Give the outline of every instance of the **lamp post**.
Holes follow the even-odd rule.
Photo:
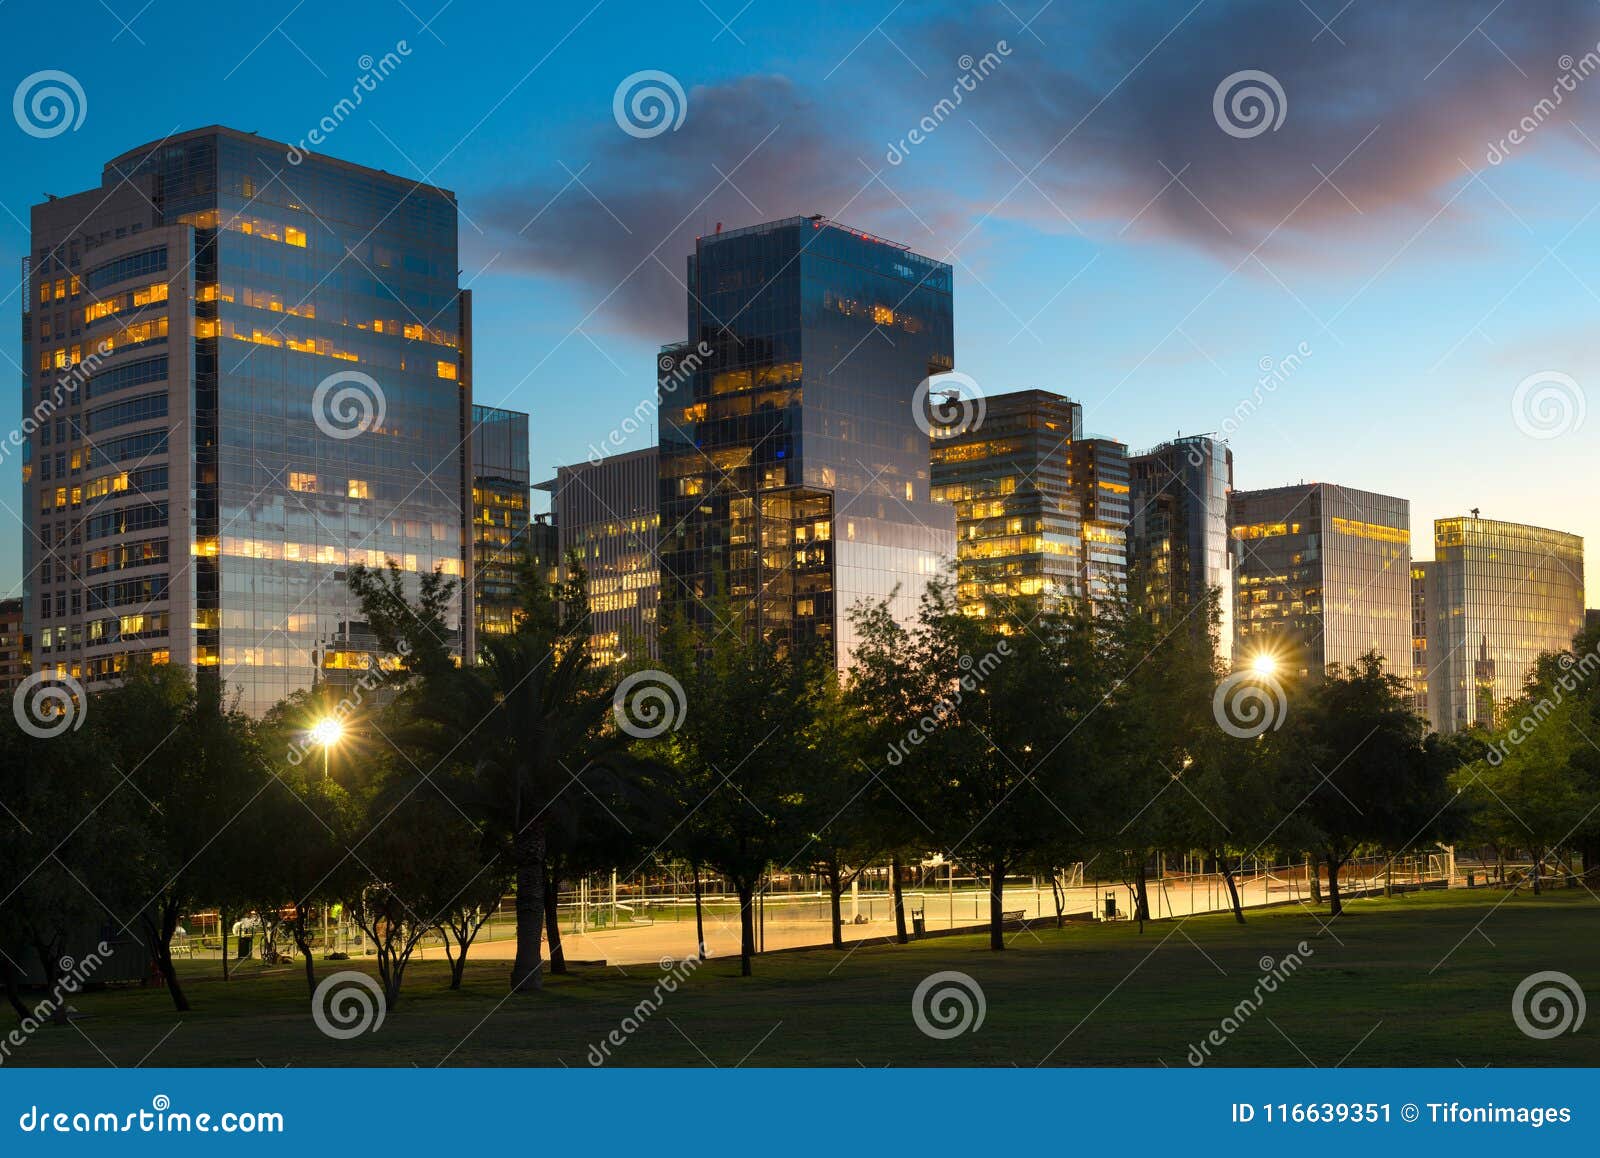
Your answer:
[[[310,738],[323,749],[323,780],[327,780],[329,772],[329,754],[332,747],[341,741],[344,730],[342,722],[334,716],[327,716],[317,721],[310,730]],[[324,902],[322,916],[322,940],[325,956],[329,949],[328,908]]]

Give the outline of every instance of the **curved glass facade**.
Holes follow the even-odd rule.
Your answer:
[[[224,129],[207,128],[130,152],[108,163],[101,188],[34,208],[36,292],[45,294],[24,319],[32,357],[74,362],[78,332],[98,358],[87,387],[61,408],[71,425],[68,473],[82,473],[85,501],[60,533],[70,548],[110,516],[119,536],[156,527],[148,513],[162,497],[167,550],[139,557],[151,567],[148,600],[117,619],[121,641],[138,634],[152,660],[188,663],[219,678],[246,710],[258,711],[352,658],[343,647],[357,613],[345,582],[351,566],[396,560],[405,571],[465,574],[463,424],[467,371],[457,284],[455,201],[446,191],[315,155],[290,166],[284,145]],[[64,628],[68,645],[59,670],[89,679],[115,675],[130,652],[79,616],[78,591],[56,601],[58,528],[47,518],[49,545],[27,564],[40,618],[36,631],[52,626],[52,660]],[[340,373],[367,396],[356,411],[314,405],[320,384]],[[57,266],[71,274],[64,335],[53,288]],[[104,473],[112,490],[92,511],[87,500]],[[106,594],[119,600],[137,589],[117,583]],[[346,418],[359,410],[366,424],[353,434]],[[161,465],[160,486],[144,470]],[[127,493],[142,477],[144,494]],[[166,623],[137,617],[165,613]]]
[[[925,376],[954,366],[950,266],[822,218],[794,218],[701,238],[688,263],[688,341],[664,351],[659,369],[662,602],[669,611],[711,625],[711,601],[723,589],[741,620],[770,639],[821,644],[843,666],[852,648],[847,612],[856,602],[895,596],[895,611],[910,620],[923,586],[954,551],[952,512],[931,502],[928,437],[913,419],[912,396]]]

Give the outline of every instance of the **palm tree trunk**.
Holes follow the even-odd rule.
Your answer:
[[[891,858],[891,880],[892,900],[896,926],[895,938],[897,943],[906,944],[908,940],[905,912],[902,876],[903,870],[898,854]]]
[[[697,960],[704,960],[706,956],[706,944],[703,929],[703,907],[702,880],[699,866],[697,862],[693,867],[697,956]]]
[[[832,946],[836,949],[843,949],[842,924],[842,893],[843,885],[841,879],[842,873],[839,865],[835,862],[829,862],[826,867],[830,898]]]
[[[742,880],[736,882],[741,914],[741,976],[752,976],[752,958],[755,952],[754,913],[754,887]]]
[[[545,863],[546,841],[543,821],[535,819],[524,826],[517,836],[514,845],[516,876],[515,918],[517,947],[511,976],[511,988],[513,992],[530,993],[541,991],[543,980],[542,935],[544,920]]]
[[[990,868],[990,950],[1000,951],[1005,948],[1003,932],[1003,913],[1004,863],[995,861]]]
[[[545,882],[544,897],[544,913],[547,939],[549,943],[550,971],[553,974],[565,975],[567,971],[559,924],[559,882],[552,873]]]
[[[1330,903],[1330,917],[1336,917],[1342,914],[1343,908],[1339,888],[1338,876],[1340,865],[1332,856],[1327,859],[1328,875],[1328,888]]]
[[[1246,923],[1236,879],[1231,867],[1224,857],[1218,856],[1217,862],[1221,868],[1230,897],[1232,909],[1237,922],[1242,925]]]

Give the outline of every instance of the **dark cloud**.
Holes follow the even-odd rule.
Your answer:
[[[543,176],[493,194],[481,219],[491,247],[504,253],[501,263],[571,279],[580,289],[580,304],[594,309],[594,328],[624,328],[672,341],[684,328],[684,266],[697,236],[712,231],[718,221],[732,228],[789,216],[823,213],[866,229],[901,236],[912,218],[857,158],[872,160],[878,148],[839,132],[839,119],[823,111],[786,78],[760,75],[724,85],[692,87],[687,93],[687,112],[680,129],[645,139],[632,138],[608,118],[592,132],[587,154],[551,162]]]
[[[895,45],[870,40],[826,78],[762,76],[689,89],[682,128],[646,140],[630,137],[605,116],[567,158],[536,167],[524,183],[493,193],[483,217],[503,264],[570,280],[596,312],[587,325],[675,338],[682,328],[684,259],[700,233],[798,214],[824,213],[944,257],[950,246],[968,263],[984,235],[980,222],[1014,218],[1061,233],[1080,229],[1096,241],[1177,241],[1236,259],[1271,237],[1263,256],[1325,261],[1357,242],[1410,231],[1447,206],[1451,193],[1536,106],[1600,39],[1600,6],[1590,0],[1537,0],[1494,7],[1494,0],[1355,0],[1305,0],[1332,28],[1294,1],[1075,5],[1055,0],[1023,30],[1015,6],[906,8],[893,20]],[[1281,127],[1245,140],[1222,131],[1212,111],[1218,82],[1243,69],[1272,74],[1288,102]],[[1010,52],[963,100],[928,145],[890,166],[883,150],[952,90],[961,61],[982,57],[1003,40]],[[1544,147],[1558,136],[1582,143],[1565,121],[1600,98],[1600,75],[1581,81],[1514,157]]]
[[[1409,229],[1442,207],[1469,169],[1484,169],[1490,144],[1502,140],[1600,39],[1600,7],[1586,0],[1547,0],[1496,7],[1492,0],[1409,0],[1405,3],[1354,3],[1335,20],[1341,0],[1308,0],[1332,25],[1327,29],[1300,3],[1275,0],[1263,3],[1142,6],[1125,13],[1086,45],[1080,12],[1053,6],[1033,26],[1046,44],[1012,30],[1013,55],[973,101],[973,112],[1025,171],[1044,160],[1033,177],[1066,210],[1117,234],[1164,185],[1171,185],[1141,216],[1128,235],[1170,237],[1243,254],[1271,234],[1274,246],[1309,256],[1339,237],[1392,227]],[[1213,96],[1221,80],[1242,70],[1268,72],[1282,87],[1287,111],[1279,128],[1243,140],[1219,129]],[[1600,96],[1600,76],[1577,84],[1523,151],[1551,144],[1559,134],[1581,146],[1581,138],[1562,123]],[[1001,212],[1049,221],[1055,212],[1025,186]],[[928,33],[948,51],[974,42],[974,28],[942,23]],[[987,31],[1003,36],[1010,20],[995,18]]]

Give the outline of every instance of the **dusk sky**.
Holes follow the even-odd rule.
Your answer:
[[[1600,382],[1600,7],[1591,0],[1418,0],[1401,12],[1373,0],[1163,3],[777,3],[773,0],[521,5],[421,0],[196,7],[162,0],[2,6],[6,92],[40,69],[69,72],[84,91],[82,126],[43,139],[6,120],[0,182],[0,253],[13,275],[0,294],[12,319],[0,350],[20,378],[18,274],[33,202],[97,185],[106,159],[175,132],[214,123],[301,143],[386,53],[397,62],[313,150],[447,187],[459,195],[461,281],[475,293],[475,398],[532,413],[534,478],[581,458],[654,393],[656,346],[684,336],[683,262],[700,232],[819,212],[954,265],[957,367],[991,395],[1040,386],[1082,401],[1087,427],[1143,449],[1178,433],[1227,432],[1241,489],[1319,479],[1410,498],[1415,557],[1432,557],[1431,520],[1468,511],[1575,532],[1600,545],[1599,416],[1584,413]],[[671,76],[674,129],[624,128],[612,106],[623,79],[646,69]],[[1246,69],[1270,75],[1266,125],[1218,86]],[[20,529],[0,536],[0,589],[20,589]],[[0,471],[0,518],[21,514],[17,459]],[[1294,358],[1294,369],[1263,391],[1264,370]],[[1590,563],[1589,605],[1600,605],[1600,568]]]

